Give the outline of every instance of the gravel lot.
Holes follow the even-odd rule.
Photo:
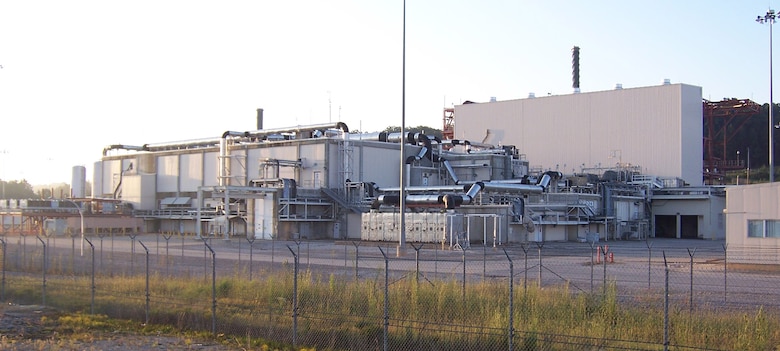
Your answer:
[[[102,331],[85,333],[70,332],[61,328],[56,319],[61,314],[52,308],[36,305],[5,305],[0,308],[0,350],[104,350],[108,351],[141,350],[204,350],[213,351],[240,350],[240,348],[232,348],[209,341],[195,340],[180,337],[161,335],[142,335],[125,332],[106,332]]]

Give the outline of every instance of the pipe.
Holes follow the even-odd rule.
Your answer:
[[[463,186],[453,185],[443,185],[439,186],[409,186],[405,187],[405,190],[411,192],[442,191],[459,191],[463,190]],[[400,187],[389,187],[387,188],[376,188],[376,190],[384,192],[400,192]]]
[[[300,133],[304,131],[312,132],[316,130],[329,128],[338,129],[345,133],[349,132],[348,126],[341,121],[336,123],[317,124],[311,125],[284,128],[260,130],[243,132],[226,131],[222,134],[222,138],[208,138],[183,141],[146,144],[142,146],[137,146],[117,144],[107,146],[103,150],[103,156],[107,155],[108,151],[116,149],[122,149],[134,151],[147,151],[152,152],[202,147],[214,147],[219,145],[221,139],[230,136],[259,139],[260,137],[264,137],[270,134],[286,133]]]
[[[501,192],[520,193],[526,193],[539,194],[544,191],[544,187],[537,185],[522,184],[506,183],[496,183],[492,182],[484,182],[484,190],[487,191]]]
[[[112,150],[116,150],[121,149],[135,151],[144,151],[144,146],[122,145],[124,144],[114,144],[104,147],[102,152],[103,156],[106,156],[109,151]]]
[[[557,180],[561,178],[562,178],[562,173],[558,171],[547,171],[542,176],[537,184],[538,186],[542,187],[543,191],[547,189],[549,185],[552,180]]]
[[[469,202],[483,189],[484,185],[484,183],[480,182],[476,182],[469,188],[465,196],[466,196],[470,197]]]
[[[443,158],[438,158],[441,160],[445,167],[447,171],[450,175],[456,185],[460,182],[453,168],[449,162],[449,161]]]
[[[217,146],[219,142],[219,139],[211,138],[205,139],[199,139],[180,141],[148,144],[144,144],[143,151],[155,152],[160,151],[172,150],[176,150],[188,148],[209,147]]]

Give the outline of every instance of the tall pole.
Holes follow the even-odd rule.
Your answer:
[[[406,6],[406,0],[403,1],[403,23],[402,54],[402,98],[401,131],[400,154],[400,172],[399,176],[400,182],[400,191],[399,208],[400,212],[399,239],[399,244],[397,252],[397,256],[401,256],[405,248],[406,243],[405,222],[405,163],[404,150],[406,141],[405,122],[405,52]]]
[[[773,59],[772,27],[776,17],[774,10],[769,9],[765,15],[757,17],[756,21],[761,24],[765,23],[769,23],[769,63],[770,93],[768,125],[769,129],[769,144],[768,148],[769,162],[769,182],[774,182],[774,168],[773,133],[774,126],[773,119],[773,67],[772,63]]]

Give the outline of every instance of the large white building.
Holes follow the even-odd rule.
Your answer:
[[[657,86],[530,98],[482,103],[466,103],[455,107],[454,138],[472,141],[515,146],[535,166],[544,170],[558,170],[567,174],[586,172],[590,169],[632,168],[645,174],[668,178],[681,178],[688,184],[695,186],[702,185],[702,136],[702,91],[700,87],[683,84],[665,84]]]

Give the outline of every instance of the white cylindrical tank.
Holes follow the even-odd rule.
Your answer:
[[[85,166],[74,166],[72,169],[71,194],[71,198],[82,198],[86,197],[86,170]]]
[[[103,197],[103,165],[102,161],[96,161],[93,165],[92,191],[92,197]]]

